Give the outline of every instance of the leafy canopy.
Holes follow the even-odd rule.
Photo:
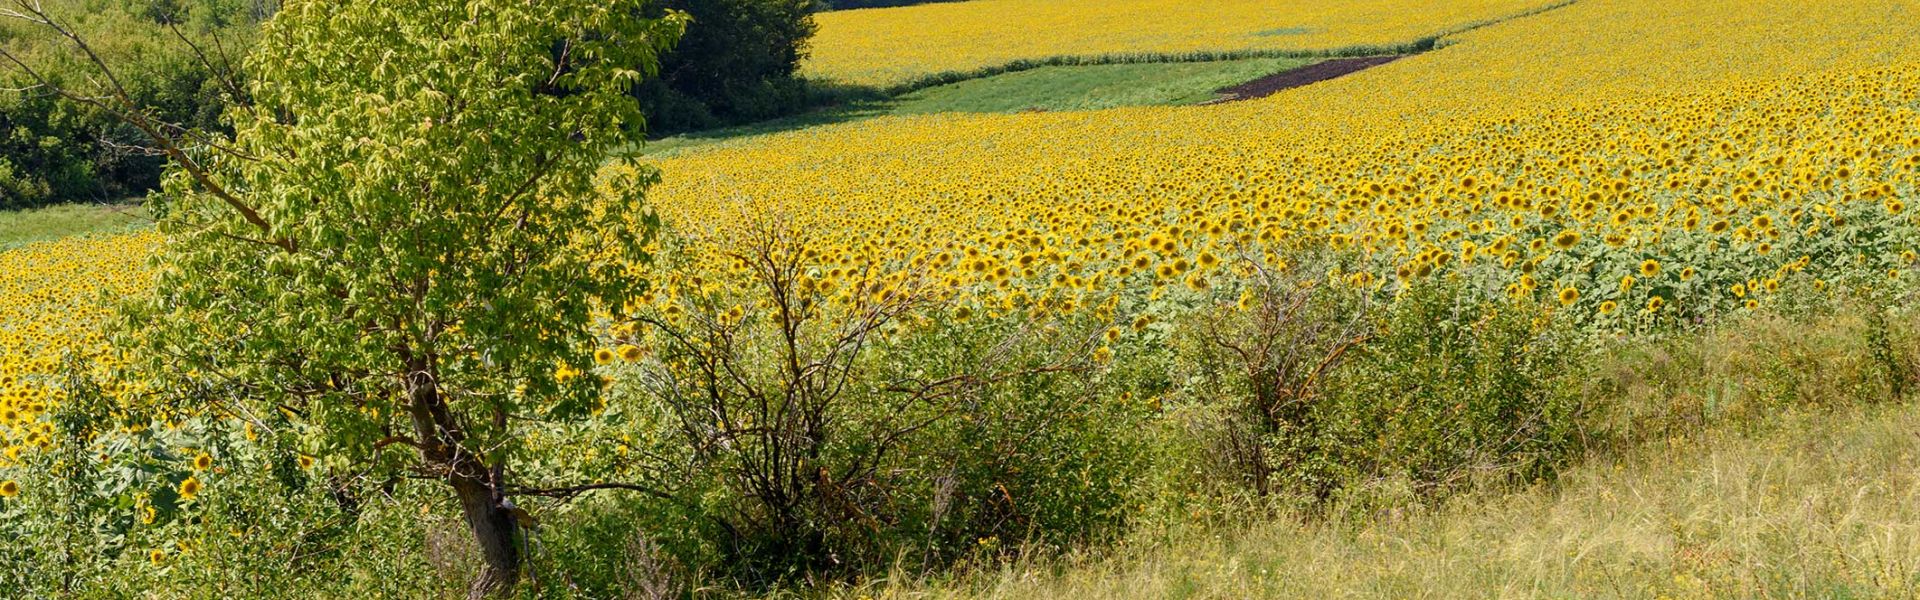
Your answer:
[[[157,294],[130,315],[150,370],[179,398],[235,400],[232,410],[258,423],[273,423],[288,415],[326,457],[367,460],[387,440],[413,430],[402,389],[424,378],[437,388],[462,430],[442,440],[499,464],[515,450],[508,427],[523,418],[565,418],[583,413],[595,389],[585,378],[555,377],[589,367],[585,348],[597,302],[625,300],[642,286],[627,266],[643,259],[654,221],[642,204],[640,190],[657,177],[647,170],[619,169],[624,176],[595,179],[606,152],[639,130],[643,119],[627,90],[684,29],[682,16],[645,20],[639,0],[387,0],[348,3],[296,0],[265,26],[246,66],[252,104],[228,109],[234,135],[169,176],[155,210],[166,238],[158,258]]]

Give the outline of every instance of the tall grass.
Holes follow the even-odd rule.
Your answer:
[[[1551,479],[1482,488],[1435,503],[1382,504],[1372,497],[1313,516],[1287,514],[1252,525],[1194,523],[1134,538],[1110,551],[987,565],[966,575],[932,580],[901,573],[886,583],[836,590],[835,595],[926,598],[1563,597],[1912,597],[1920,581],[1920,476],[1910,466],[1920,450],[1920,408],[1899,401],[1914,372],[1916,318],[1852,307],[1806,314],[1752,313],[1692,334],[1610,344],[1596,355],[1579,429],[1586,445],[1585,459]]]
[[[1542,485],[1504,494],[1462,497],[1442,507],[1305,525],[1278,520],[1245,530],[1201,530],[1105,559],[1031,562],[997,567],[959,583],[906,583],[843,592],[844,596],[936,598],[1487,598],[1912,597],[1920,580],[1920,484],[1912,467],[1920,409],[1903,405],[1784,415],[1760,433],[1720,430],[1675,437],[1617,457],[1599,458],[1567,473],[1557,486]]]

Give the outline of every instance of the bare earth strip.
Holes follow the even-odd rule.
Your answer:
[[[1347,75],[1365,69],[1389,63],[1404,57],[1404,55],[1379,56],[1330,59],[1302,67],[1270,75],[1241,84],[1216,90],[1222,96],[1205,104],[1212,104],[1261,98],[1286,90]]]

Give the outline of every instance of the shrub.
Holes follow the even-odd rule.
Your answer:
[[[675,466],[652,475],[662,511],[683,513],[693,528],[666,546],[717,552],[708,562],[751,585],[795,577],[842,576],[873,572],[903,558],[925,567],[1029,542],[1060,545],[1110,532],[1121,522],[1139,452],[1129,444],[1138,412],[1120,399],[1094,350],[1106,325],[1093,311],[1046,299],[991,315],[908,273],[873,280],[854,272],[837,278],[808,263],[814,254],[801,233],[758,229],[750,252],[737,256],[748,286],[717,289],[691,269],[663,277],[661,294],[634,315],[635,347],[655,348],[656,355],[620,372],[616,408],[651,416],[657,426],[634,434],[642,453]]]
[[[1321,499],[1334,488],[1322,459],[1330,454],[1328,432],[1321,415],[1328,376],[1339,369],[1351,350],[1362,345],[1371,334],[1372,324],[1366,319],[1371,305],[1366,290],[1322,276],[1331,261],[1309,259],[1297,264],[1263,265],[1253,271],[1235,303],[1208,307],[1182,320],[1179,345],[1191,370],[1186,391],[1191,401],[1214,406],[1210,428],[1215,442],[1209,452],[1216,467],[1261,499],[1278,493],[1301,494]]]
[[[1452,282],[1423,283],[1376,307],[1363,289],[1306,275],[1268,276],[1243,293],[1241,305],[1197,314],[1182,326],[1182,365],[1192,371],[1185,393],[1198,405],[1174,425],[1210,438],[1199,471],[1236,482],[1267,506],[1301,503],[1310,509],[1342,496],[1365,496],[1394,487],[1420,501],[1441,498],[1478,480],[1548,477],[1579,448],[1574,430],[1580,413],[1576,360],[1583,347],[1576,332],[1531,302],[1477,301],[1483,295]],[[1320,262],[1294,270],[1316,274],[1328,272]],[[1169,456],[1194,470],[1193,457]],[[1232,494],[1233,485],[1211,490]]]
[[[1328,385],[1330,392],[1321,417],[1337,433],[1327,459],[1338,466],[1339,480],[1363,493],[1374,484],[1405,485],[1418,499],[1435,499],[1482,482],[1550,478],[1578,452],[1576,431],[1580,410],[1582,339],[1551,312],[1526,300],[1479,302],[1456,286],[1433,282],[1404,292],[1382,317],[1373,336],[1346,367],[1335,373]]]

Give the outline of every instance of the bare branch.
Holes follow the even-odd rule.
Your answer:
[[[634,491],[664,499],[672,499],[671,495],[663,491],[648,486],[626,483],[595,483],[551,488],[528,488],[516,487],[505,490],[503,494],[509,496],[538,496],[569,500],[586,492],[602,490],[619,490]]]

